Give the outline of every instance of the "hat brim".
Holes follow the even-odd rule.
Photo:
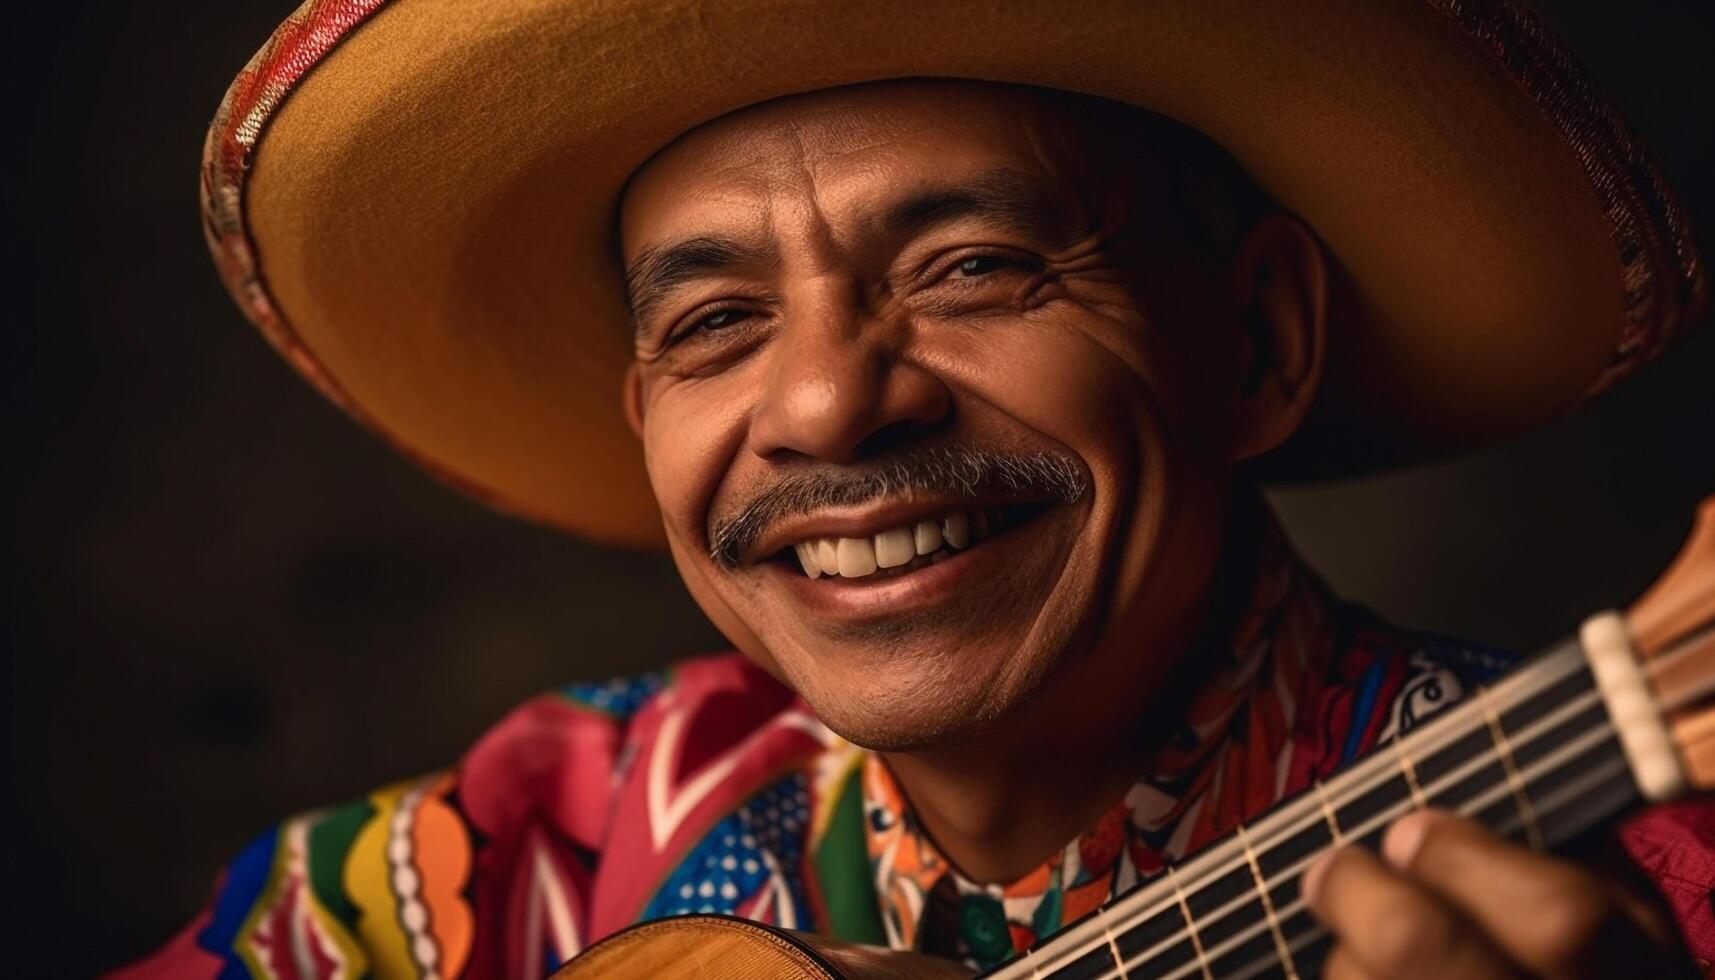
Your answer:
[[[1215,0],[995,3],[990,0],[704,0],[317,0],[300,9],[233,86],[210,134],[202,184],[210,242],[238,302],[302,372],[361,421],[429,470],[500,508],[604,541],[649,545],[661,534],[640,451],[620,412],[620,380],[630,361],[628,317],[610,237],[617,198],[629,174],[677,135],[723,113],[782,95],[886,78],[936,76],[1023,83],[1101,95],[1174,117],[1219,141],[1273,197],[1313,227],[1338,263],[1324,392],[1305,429],[1268,464],[1280,476],[1344,472],[1497,438],[1545,421],[1642,362],[1687,322],[1703,296],[1702,268],[1683,218],[1628,132],[1579,69],[1530,16],[1505,2],[1312,0],[1284,5]]]

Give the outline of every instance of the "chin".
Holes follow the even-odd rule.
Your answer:
[[[860,687],[849,686],[823,691],[812,682],[798,687],[802,696],[823,723],[847,741],[875,752],[918,752],[951,746],[977,737],[1012,705],[1009,700],[983,685],[888,678]]]
[[[874,751],[911,752],[950,747],[979,737],[1024,707],[1075,653],[1071,640],[1076,631],[1044,628],[1044,622],[1075,622],[1077,617],[1038,616],[1031,622],[1007,628],[930,638],[921,635],[871,636],[864,642],[842,643],[832,656],[826,646],[814,651],[798,646],[775,660],[786,680],[829,728],[852,743]]]

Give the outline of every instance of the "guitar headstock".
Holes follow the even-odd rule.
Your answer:
[[[1700,504],[1692,532],[1676,558],[1658,580],[1624,613],[1629,634],[1657,701],[1661,705],[1688,785],[1695,790],[1715,790],[1715,495]]]

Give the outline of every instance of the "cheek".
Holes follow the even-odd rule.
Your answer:
[[[1043,420],[1042,428],[1088,456],[1088,466],[1111,468],[1117,477],[1140,465],[1144,483],[1195,484],[1227,467],[1236,399],[1228,372],[1215,370],[1224,351],[1211,339],[1219,334],[1219,325],[1180,320],[1167,327],[1154,325],[1134,309],[1112,314],[1068,303],[1051,319],[1031,323],[1016,342],[996,346],[992,371],[1005,379],[993,387],[997,397]]]
[[[717,586],[715,577],[709,573],[710,565],[702,552],[688,552],[676,542],[670,542],[672,558],[687,589],[695,602],[722,636],[751,660],[779,678],[781,673],[776,662],[765,644],[725,593]],[[737,605],[743,606],[742,598]]]
[[[1095,493],[1090,557],[1105,565],[1120,596],[1136,595],[1183,548],[1204,546],[1187,525],[1203,526],[1206,507],[1218,507],[1226,457],[1216,427],[1220,392],[1203,376],[1201,356],[1135,313],[1109,315],[1067,302],[1052,313],[998,327],[946,352],[972,396],[1069,449],[1090,469]]]
[[[662,382],[664,388],[647,401],[642,432],[645,463],[670,541],[691,551],[706,552],[708,504],[731,467],[733,454],[742,443],[743,421],[749,409],[740,392],[724,390],[733,386],[723,379],[688,382]]]
[[[1137,472],[1141,453],[1157,442],[1162,418],[1148,366],[1150,359],[1141,339],[1149,327],[1103,317],[1069,304],[1050,317],[1046,309],[1029,319],[962,334],[942,358],[971,396],[1022,424],[1023,428],[1046,435],[1080,457],[1097,481],[1098,491]]]
[[[739,393],[720,390],[723,385],[711,383],[684,384],[665,390],[648,402],[643,429],[644,456],[650,479],[660,507],[672,557],[689,592],[722,635],[768,669],[776,669],[762,652],[762,646],[717,586],[720,577],[708,557],[707,522],[709,503],[731,466],[732,455],[742,443],[742,426],[748,410]]]

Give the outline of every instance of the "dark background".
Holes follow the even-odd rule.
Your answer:
[[[227,82],[288,9],[282,2],[85,2],[13,5],[6,28],[8,294],[3,339],[6,487],[11,494],[1,634],[11,671],[8,878],[15,896],[13,964],[52,962],[54,975],[83,975],[145,953],[195,912],[223,859],[277,818],[448,762],[513,702],[563,681],[635,670],[719,644],[662,557],[604,551],[496,516],[426,479],[372,442],[289,373],[228,304],[202,248],[194,194],[202,132]],[[1519,442],[1409,472],[1275,495],[1294,540],[1338,587],[1398,620],[1528,651],[1568,630],[1583,613],[1631,598],[1672,555],[1696,499],[1715,490],[1715,331],[1705,330],[1612,397]],[[1701,228],[1715,228],[1715,4],[1544,0],[1538,6],[1636,123]]]

